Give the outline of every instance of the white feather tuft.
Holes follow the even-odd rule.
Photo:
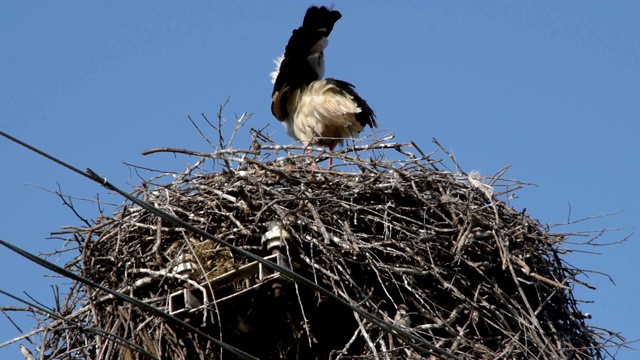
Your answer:
[[[494,191],[493,187],[487,184],[481,182],[482,178],[479,172],[475,170],[472,170],[468,175],[468,179],[472,186],[473,186],[484,192],[489,199],[491,199],[494,192]]]
[[[279,56],[274,60],[274,63],[276,66],[275,70],[270,73],[271,79],[271,83],[274,84],[275,84],[277,78],[279,73],[281,64],[284,58],[284,54],[283,54]]]

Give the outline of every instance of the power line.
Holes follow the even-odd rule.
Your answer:
[[[87,331],[106,338],[110,338],[123,344],[133,350],[135,350],[147,356],[152,359],[159,359],[159,358],[150,353],[143,348],[116,334],[94,327],[88,326],[70,319],[62,316],[42,306],[30,302],[12,294],[0,289],[0,293],[6,296],[23,303],[34,309],[36,309],[54,318]]]

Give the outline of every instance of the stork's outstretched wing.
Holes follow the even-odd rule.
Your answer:
[[[289,104],[294,91],[298,90],[323,77],[324,73],[324,58],[323,51],[328,45],[328,37],[336,23],[342,16],[339,12],[330,8],[313,6],[308,9],[305,15],[302,26],[294,30],[285,49],[284,56],[279,66],[275,80],[272,95],[272,104],[271,109],[274,116],[280,121],[284,121],[292,115]]]

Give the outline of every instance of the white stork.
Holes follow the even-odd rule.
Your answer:
[[[328,147],[332,151],[336,145],[342,145],[345,138],[356,138],[366,125],[377,127],[374,112],[356,92],[354,86],[347,82],[330,78],[322,79],[324,72],[324,50],[328,44],[328,37],[335,23],[341,16],[340,12],[324,7],[310,7],[306,13],[301,27],[293,31],[283,56],[276,59],[276,70],[271,73],[273,88],[271,109],[274,116],[286,126],[288,135],[308,146],[312,144]],[[332,165],[331,157],[328,165]]]

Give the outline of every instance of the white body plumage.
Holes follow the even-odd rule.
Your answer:
[[[361,113],[362,109],[358,106],[354,97],[341,87],[340,83],[333,79],[316,80],[306,88],[296,91],[291,102],[292,108],[290,112],[293,116],[288,117],[284,122],[288,135],[306,144],[314,144],[328,147],[332,149],[337,145],[342,145],[344,139],[357,137],[364,127],[356,118],[357,114]]]

